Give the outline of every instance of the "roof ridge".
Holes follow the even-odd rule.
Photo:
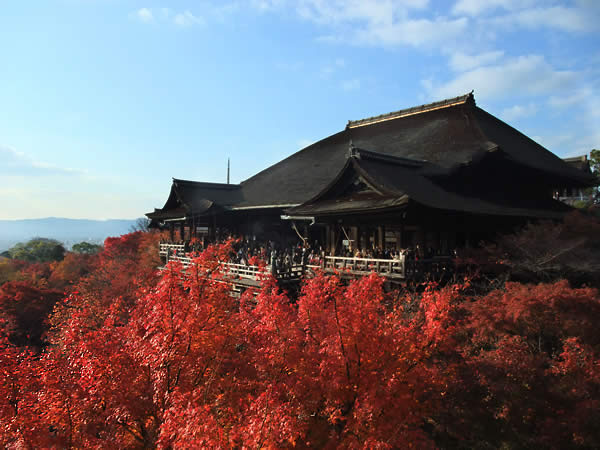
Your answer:
[[[240,187],[240,184],[223,183],[209,182],[202,182],[190,180],[178,179],[174,178],[172,179],[174,184],[186,184],[191,185],[208,187],[226,189],[235,189]]]
[[[357,120],[349,120],[346,126],[346,129],[369,125],[385,121],[413,115],[462,104],[472,103],[473,107],[475,104],[475,100],[473,94],[473,90],[470,93],[460,96],[431,103],[413,107],[375,116]]]
[[[384,162],[389,162],[395,164],[414,167],[421,167],[429,162],[428,161],[395,156],[354,147],[351,148],[348,154],[348,158],[367,159]]]
[[[588,160],[588,155],[586,154],[582,155],[574,156],[562,158],[564,162],[575,162],[580,161],[584,162]]]

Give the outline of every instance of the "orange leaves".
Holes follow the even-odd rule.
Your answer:
[[[155,279],[151,268],[136,266],[136,258],[147,249],[140,234],[108,241],[97,266],[73,291],[52,316],[60,337],[41,355],[19,352],[4,339],[0,345],[0,443],[6,446],[39,447],[153,447],[166,448],[289,447],[400,448],[521,446],[542,447],[582,445],[597,448],[600,392],[598,324],[600,309],[597,291],[571,288],[566,282],[534,286],[511,284],[482,298],[468,298],[460,286],[428,286],[407,297],[385,293],[382,279],[374,275],[350,282],[321,274],[305,282],[299,297],[291,299],[266,273],[258,295],[248,292],[234,300],[221,272],[231,245],[208,247],[185,272],[174,262]],[[8,285],[1,291],[14,290],[4,304],[34,304],[39,292],[30,286]]]

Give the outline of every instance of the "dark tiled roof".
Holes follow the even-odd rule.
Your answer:
[[[155,208],[154,212],[145,214],[151,220],[161,221],[171,219],[175,219],[185,217],[188,212],[186,208],[182,207],[178,207],[170,209],[157,209]]]
[[[335,198],[327,197],[327,191],[333,190],[335,186],[331,185],[304,204],[286,211],[292,215],[303,215],[310,216],[317,215],[348,214],[353,212],[389,209],[404,206],[410,201],[435,209],[458,211],[477,214],[550,218],[559,217],[570,208],[550,198],[542,202],[538,200],[516,206],[509,201],[502,203],[492,200],[451,192],[441,187],[428,177],[425,165],[408,165],[404,159],[395,159],[388,157],[380,157],[374,153],[358,151],[349,158],[341,172],[352,171],[380,192],[380,195],[358,197],[354,196]],[[335,179],[342,180],[340,173]]]
[[[590,177],[574,169],[543,147],[518,131],[476,106],[471,94],[456,98],[361,121],[350,122],[348,127],[342,131],[313,144],[242,182],[242,199],[239,206],[290,204],[300,204],[320,192],[343,167],[350,142],[360,148],[396,157],[428,161],[443,171],[450,171],[463,164],[469,164],[486,153],[500,148],[516,162],[547,173],[568,183],[588,185],[594,182]]]
[[[241,199],[241,192],[240,185],[236,184],[210,183],[189,181],[190,180],[173,179],[173,189],[175,190],[178,200],[189,208],[195,211],[206,209],[211,206],[206,203],[208,201],[223,207],[229,207],[238,203]]]
[[[337,173],[345,166],[350,143],[361,149],[392,157],[415,161],[427,161],[427,169],[441,173],[451,173],[459,167],[476,164],[483,156],[499,149],[516,163],[546,174],[545,179],[551,178],[556,179],[555,185],[589,186],[595,183],[593,177],[571,166],[520,132],[475,105],[473,93],[458,97],[366,119],[349,122],[345,129],[305,148],[260,172],[238,185],[203,183],[174,179],[171,194],[163,209],[175,208],[182,204],[195,211],[203,210],[206,200],[225,208],[287,207],[304,203],[328,186]]]
[[[205,213],[214,208],[226,208],[239,202],[241,192],[240,185],[234,184],[208,183],[177,179],[173,179],[170,194],[163,208],[154,211],[145,215],[152,220],[164,220],[173,218],[177,218],[188,215],[200,215]]]
[[[393,112],[372,117],[353,121],[348,121],[346,128],[353,128],[361,126],[370,125],[380,122],[399,118],[421,113],[463,104],[471,102],[474,107],[475,103],[472,91],[471,93],[453,98],[431,103],[413,107]]]
[[[591,173],[590,161],[588,159],[587,155],[583,155],[579,156],[566,158],[562,158],[567,164],[576,169],[582,171],[587,174]]]

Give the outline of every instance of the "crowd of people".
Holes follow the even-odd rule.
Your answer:
[[[399,250],[395,249],[374,247],[363,249],[353,249],[349,247],[343,247],[334,254],[327,251],[316,240],[312,244],[307,241],[283,245],[274,241],[262,241],[255,239],[228,237],[222,239],[221,242],[231,239],[235,239],[232,249],[230,263],[253,266],[263,264],[269,265],[274,273],[279,273],[290,269],[295,266],[322,266],[326,256],[333,256],[351,258],[361,258],[387,260],[398,260],[417,261],[430,259],[437,255],[433,248],[423,248],[417,245],[413,248]],[[190,241],[182,242],[185,252],[197,252],[202,251],[207,243],[199,239],[194,239]]]

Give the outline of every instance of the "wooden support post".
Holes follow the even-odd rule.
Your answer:
[[[173,242],[174,242],[175,238],[175,227],[174,222],[170,222],[169,225],[169,229],[170,241]]]
[[[331,244],[330,254],[333,256],[337,255],[336,254],[337,244],[339,233],[335,224],[331,228],[332,233],[331,240]]]
[[[423,249],[423,248],[425,245],[425,231],[421,228],[419,228],[416,233],[416,244],[420,246],[419,247]]]

